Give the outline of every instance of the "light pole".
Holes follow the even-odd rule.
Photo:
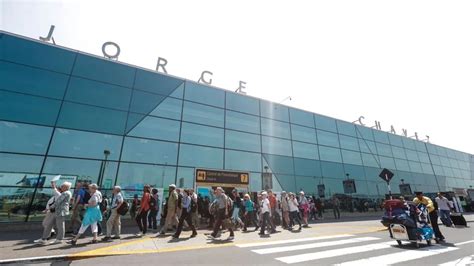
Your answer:
[[[352,187],[350,191],[349,189],[350,201],[350,210],[348,211],[353,212],[354,210],[353,211],[353,206],[352,191]],[[347,180],[349,180],[349,178],[350,174],[348,173],[346,173]]]
[[[108,150],[104,150],[103,152],[104,156],[104,160],[101,163],[100,172],[99,170],[98,184],[99,188],[102,188],[102,185],[104,177],[106,167],[107,163],[108,156],[109,156],[111,152]]]

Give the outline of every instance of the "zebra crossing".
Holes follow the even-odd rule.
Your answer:
[[[385,238],[369,236],[358,236],[347,234],[316,237],[271,241],[236,245],[238,247],[259,255],[269,256],[269,259],[275,260],[287,264],[295,264],[300,263],[313,264],[317,263],[323,265],[332,264],[336,261],[335,265],[347,266],[358,265],[391,265],[429,257],[459,250],[459,246],[474,243],[474,240],[458,243],[455,245],[442,245],[424,246],[418,249],[404,248],[396,248],[397,243],[393,240],[389,241]],[[331,259],[331,263],[324,263],[324,259]],[[445,262],[445,265],[455,265],[451,262]]]

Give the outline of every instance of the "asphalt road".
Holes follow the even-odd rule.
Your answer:
[[[448,243],[428,245],[422,243],[419,249],[407,243],[399,247],[395,241],[390,239],[387,231],[382,231],[367,233],[354,233],[343,235],[350,230],[343,227],[340,233],[317,236],[300,233],[290,235],[286,232],[272,235],[268,238],[254,238],[252,233],[252,241],[241,241],[237,238],[232,242],[223,241],[218,242],[226,245],[214,245],[191,247],[187,251],[184,240],[181,247],[164,252],[145,254],[140,254],[105,256],[68,261],[57,262],[52,265],[144,265],[150,264],[161,265],[208,265],[212,264],[227,265],[338,265],[444,265],[474,265],[474,228],[447,228],[442,225],[441,229]],[[236,234],[242,239],[250,237],[243,234]],[[36,265],[51,265],[50,263],[41,263]],[[338,230],[327,229],[333,232]]]

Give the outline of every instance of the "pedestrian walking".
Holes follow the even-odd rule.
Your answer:
[[[301,221],[298,212],[299,211],[298,202],[296,198],[295,194],[294,194],[290,192],[289,195],[289,199],[288,203],[289,207],[289,211],[290,221],[288,230],[289,228],[290,232],[295,224],[295,220],[298,223],[299,227],[299,232],[301,229]]]
[[[238,225],[242,228],[246,227],[240,217],[240,213],[242,206],[242,201],[236,189],[232,190],[233,202],[232,221],[234,225]]]
[[[335,196],[332,197],[332,202],[334,217],[336,219],[340,219],[340,203],[339,199]]]
[[[103,198],[101,193],[98,189],[97,184],[91,184],[89,187],[89,192],[91,196],[88,202],[85,206],[86,210],[82,223],[77,235],[72,239],[69,243],[76,246],[77,241],[90,225],[93,234],[93,238],[91,243],[97,243],[98,229],[98,223],[102,221],[102,213],[100,209],[100,204]]]
[[[42,236],[41,238],[34,241],[34,243],[47,244],[48,244],[48,240],[50,237],[52,233],[54,227],[56,223],[55,207],[55,203],[56,199],[62,194],[58,191],[53,189],[53,194],[52,196],[48,201],[44,210],[45,216],[42,222],[43,230]],[[54,181],[52,181],[51,184],[53,186]]]
[[[439,228],[438,223],[438,216],[432,201],[431,200],[431,199],[423,195],[423,192],[415,192],[416,197],[412,201],[417,205],[421,203],[421,204],[425,205],[429,213],[430,221],[437,240],[441,242],[445,242],[445,238],[442,234]]]
[[[233,204],[231,199],[226,195],[225,195],[224,191],[221,187],[217,187],[215,191],[215,195],[216,197],[213,203],[216,209],[215,221],[212,234],[209,236],[213,239],[216,239],[219,231],[223,223],[226,219],[230,218],[230,212]],[[234,240],[234,232],[231,226],[227,226],[229,231],[229,236],[226,240]]]
[[[288,196],[286,192],[287,191],[282,191],[281,196],[281,208],[283,219],[283,228],[286,229],[289,227],[290,222],[289,215]]]
[[[449,200],[444,196],[444,193],[440,192],[436,198],[435,197],[435,201],[437,204],[438,208],[439,216],[443,224],[448,227],[454,227],[453,223],[450,217],[451,209]]]
[[[254,208],[254,204],[250,198],[249,194],[245,194],[244,197],[244,202],[243,204],[245,209],[244,214],[244,219],[245,219],[243,232],[247,231],[247,227],[252,223],[253,226],[255,226],[255,230],[256,232],[259,228],[258,220],[257,219]]]
[[[148,216],[148,228],[150,229],[157,230],[157,215],[159,211],[160,202],[157,188],[153,188],[151,192],[150,205],[150,210]]]
[[[266,227],[270,222],[271,208],[270,203],[267,192],[265,192],[265,191],[261,193],[262,198],[261,205],[261,211],[262,221],[259,235],[265,235],[265,231]],[[270,231],[271,233],[275,233],[274,232],[273,226]]]
[[[62,243],[65,235],[65,222],[66,218],[69,214],[70,201],[73,194],[70,191],[71,183],[66,181],[61,185],[59,189],[56,186],[55,182],[52,182],[52,187],[56,192],[61,194],[56,198],[55,203],[55,217],[57,233],[56,235],[56,239],[49,244],[55,244]]]
[[[143,189],[143,193],[142,197],[140,201],[140,207],[138,213],[136,217],[136,222],[139,228],[139,232],[135,236],[140,237],[147,233],[147,225],[148,213],[150,209],[151,192],[151,188],[149,185],[145,185]]]
[[[172,184],[170,185],[169,186],[169,194],[168,199],[166,205],[167,210],[166,208],[167,213],[166,214],[166,218],[164,226],[161,228],[160,233],[161,235],[165,235],[170,226],[174,224],[178,224],[179,223],[177,220],[176,214],[178,207],[178,194],[176,191],[176,185]]]
[[[195,226],[193,225],[191,208],[193,204],[192,194],[189,189],[185,189],[184,194],[182,200],[182,209],[177,228],[176,232],[173,236],[173,238],[178,239],[182,231],[185,220],[189,227],[192,231],[192,235],[189,237],[192,238],[197,236],[197,232]]]
[[[308,199],[306,197],[304,191],[300,191],[299,206],[302,219],[303,219],[304,227],[309,227],[308,223],[309,205]]]
[[[70,223],[68,232],[70,232],[77,235],[77,231],[82,222],[82,220],[84,209],[84,204],[85,204],[84,200],[86,192],[83,187],[83,183],[81,181],[77,181],[79,182],[76,182],[76,186],[73,194],[72,211]]]
[[[118,212],[119,208],[121,207],[124,202],[124,200],[123,196],[121,192],[121,187],[119,186],[115,186],[113,190],[113,196],[112,200],[110,216],[107,221],[106,226],[106,235],[102,240],[104,241],[108,241],[114,239],[120,239],[121,229],[121,216]],[[114,237],[112,237],[112,232],[116,232],[115,233]]]

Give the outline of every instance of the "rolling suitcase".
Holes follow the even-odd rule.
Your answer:
[[[458,213],[452,212],[450,216],[451,219],[454,225],[468,226],[467,225],[467,223],[462,213]]]

